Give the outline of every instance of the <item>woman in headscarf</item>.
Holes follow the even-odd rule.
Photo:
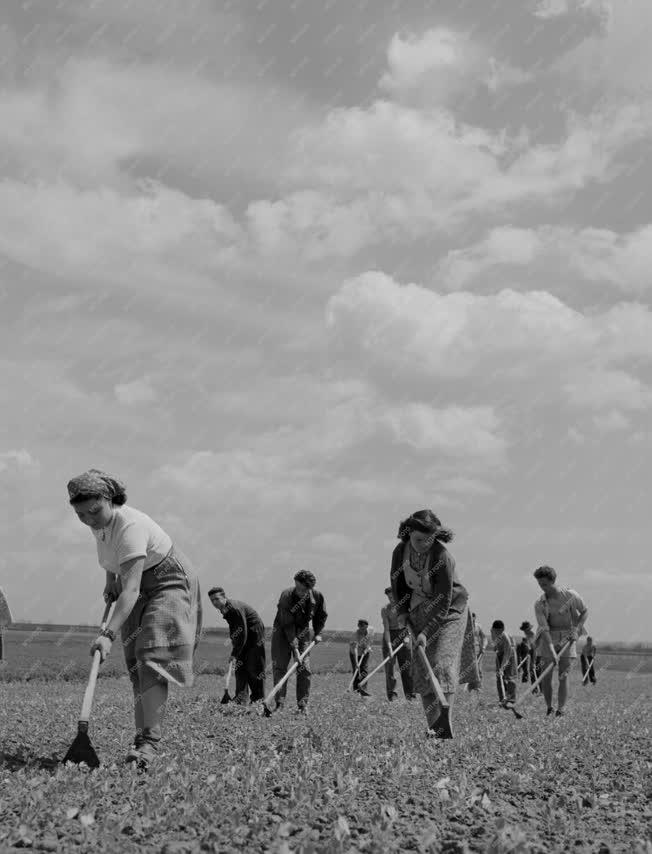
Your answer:
[[[98,649],[104,662],[119,631],[133,691],[136,735],[125,760],[145,769],[156,755],[161,738],[169,681],[189,687],[194,681],[193,658],[201,630],[201,602],[198,579],[189,561],[173,544],[166,532],[146,514],[126,505],[127,496],[124,484],[116,478],[96,469],[91,469],[69,481],[68,488],[70,503],[82,523],[90,527],[95,537],[99,563],[106,573],[104,601],[116,601],[108,626],[92,644],[91,655]]]
[[[471,689],[479,687],[479,681],[471,617],[468,607],[468,592],[458,579],[454,559],[443,544],[453,540],[453,532],[443,526],[432,510],[426,509],[416,512],[400,523],[398,533],[401,542],[393,551],[390,578],[400,628],[405,632],[410,628],[416,637],[416,644],[424,647],[428,659],[450,706],[458,683],[467,683]],[[438,723],[441,709],[423,663],[419,655],[413,657],[414,687],[421,696],[430,734],[436,737],[447,737]]]

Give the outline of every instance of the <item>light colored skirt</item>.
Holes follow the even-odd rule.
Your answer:
[[[480,687],[480,682],[476,657],[471,614],[466,606],[463,612],[450,612],[426,645],[426,655],[436,677],[445,693],[454,693],[457,684],[467,684],[473,689]],[[421,695],[434,693],[425,667],[416,648],[413,654],[413,674],[415,691]],[[409,619],[415,635],[425,630],[432,619],[432,604],[426,600],[410,612]]]
[[[157,566],[143,572],[139,596],[131,613],[123,625],[121,634],[127,666],[152,663],[158,665],[182,685],[191,686],[194,681],[193,662],[202,626],[202,610],[199,583],[197,576],[188,559],[179,551],[174,548]]]

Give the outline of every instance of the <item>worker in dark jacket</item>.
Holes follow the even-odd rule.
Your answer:
[[[491,635],[496,655],[496,682],[499,701],[502,706],[508,706],[516,701],[516,690],[517,668],[516,651],[514,643],[510,636],[506,634],[504,621],[495,620],[491,627]]]
[[[321,636],[327,617],[323,595],[315,589],[316,579],[312,572],[301,570],[294,575],[295,586],[283,591],[279,599],[277,611],[273,626],[271,649],[274,686],[283,678],[292,659],[297,661],[310,642],[310,627],[312,623],[313,639],[317,643],[321,641]],[[297,670],[296,691],[298,711],[305,713],[309,698],[311,679],[309,656],[305,656]],[[287,682],[276,695],[276,709],[283,707],[286,693]]]
[[[224,589],[220,587],[213,587],[208,594],[211,602],[228,623],[232,646],[231,659],[234,663],[236,686],[235,702],[242,705],[246,704],[249,696],[251,703],[263,700],[265,693],[265,675],[266,661],[264,641],[265,637],[265,627],[258,613],[246,603],[233,599],[227,599]]]
[[[541,672],[540,659],[536,654],[535,643],[535,635],[532,626],[529,621],[525,621],[521,624],[520,629],[523,633],[523,637],[517,648],[517,656],[521,673],[521,681],[527,683],[534,683]],[[537,687],[532,693],[540,693]]]

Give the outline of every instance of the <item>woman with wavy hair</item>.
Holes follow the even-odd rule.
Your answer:
[[[125,486],[120,480],[97,469],[91,469],[69,481],[67,488],[71,504],[81,522],[91,528],[96,540],[98,560],[106,575],[103,598],[116,604],[107,626],[92,644],[91,655],[98,649],[103,662],[109,654],[116,636],[120,631],[125,659],[133,689],[136,737],[126,759],[145,769],[156,755],[159,745],[168,692],[168,681],[189,687],[193,682],[193,656],[198,642],[202,618],[199,585],[196,574],[188,560],[173,544],[166,532],[145,513],[128,506]]]
[[[424,647],[427,658],[440,684],[446,700],[451,708],[457,683],[466,683],[472,688],[479,687],[478,669],[474,649],[473,628],[468,603],[468,593],[458,578],[454,559],[444,545],[453,539],[453,532],[443,526],[432,510],[426,509],[414,513],[400,523],[397,537],[402,541],[393,551],[390,578],[399,626],[404,632],[412,630],[417,644]],[[414,686],[421,697],[429,729],[428,734],[437,737],[451,737],[448,727],[443,728],[438,724],[441,708],[423,663],[418,655],[413,659]]]

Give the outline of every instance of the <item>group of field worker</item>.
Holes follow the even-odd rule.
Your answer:
[[[89,469],[67,482],[69,503],[80,521],[91,529],[105,580],[103,596],[108,608],[105,621],[89,652],[105,661],[119,633],[133,692],[135,734],[124,761],[146,770],[159,751],[170,683],[190,687],[194,680],[194,660],[202,629],[202,605],[197,572],[188,558],[152,518],[127,504],[126,485],[118,478],[98,469]],[[421,698],[427,724],[427,735],[440,739],[453,737],[449,717],[458,685],[477,690],[481,684],[482,630],[469,609],[469,596],[458,575],[455,560],[446,546],[455,536],[430,509],[416,511],[398,524],[398,543],[391,556],[387,602],[382,612],[387,699],[397,698],[396,664],[406,699]],[[288,668],[296,663],[297,712],[305,713],[310,693],[310,648],[319,641],[327,619],[324,597],[316,588],[316,575],[305,569],[294,574],[294,585],[281,593],[273,626],[271,649],[276,709],[285,703]],[[576,591],[557,586],[555,569],[543,565],[533,573],[543,593],[533,607],[537,623],[537,637],[524,639],[535,648],[543,669],[551,662],[559,668],[558,715],[563,713],[568,688],[568,673],[589,611]],[[262,703],[267,714],[273,692],[265,696],[265,629],[258,613],[246,603],[228,598],[223,587],[212,587],[208,598],[229,624],[238,702]],[[499,620],[492,626],[501,701],[511,702],[516,677],[513,646]],[[364,695],[371,649],[368,621],[361,620],[349,646],[354,678],[351,687]],[[552,713],[552,671],[540,682],[548,713]],[[522,678],[536,673],[536,661],[529,652]]]
[[[430,731],[436,736],[439,707],[418,656],[413,654],[413,644],[422,645],[450,705],[457,683],[465,684],[471,691],[481,687],[482,677],[481,663],[488,641],[475,613],[469,612],[466,591],[457,578],[454,561],[442,543],[452,537],[452,533],[444,529],[430,510],[417,512],[400,524],[399,537],[401,541],[392,558],[391,585],[384,590],[388,601],[382,609],[382,650],[387,700],[397,700],[397,667],[406,701],[421,696]],[[536,634],[527,620],[520,625],[523,636],[517,646],[500,619],[491,625],[491,639],[495,653],[496,681],[499,703],[507,708],[515,702],[518,676],[545,697],[547,715],[563,716],[568,694],[568,674],[576,653],[576,643],[589,613],[578,592],[557,586],[555,569],[543,565],[533,573],[543,593],[533,607],[539,630]],[[306,648],[310,639],[310,619],[313,623],[313,640],[319,642],[326,618],[323,597],[315,588],[315,576],[303,570],[295,575],[295,587],[282,592],[272,632],[271,650],[274,685],[282,680],[292,659],[297,662],[297,709],[305,713],[310,691],[310,666]],[[257,702],[264,698],[265,649],[263,621],[251,606],[236,600],[228,600],[223,588],[211,588],[208,597],[228,622],[233,647],[231,658],[236,670],[236,703]],[[361,618],[349,642],[349,656],[352,674],[351,689],[367,697],[372,644],[369,620]],[[582,671],[595,684],[594,647],[589,637],[582,655]],[[552,662],[558,667],[559,682],[556,712],[553,703],[552,671],[544,669]],[[285,684],[276,696],[276,709],[284,706],[286,691]]]
[[[296,695],[298,712],[305,713],[309,698],[311,682],[310,660],[306,650],[312,640],[318,644],[327,619],[324,597],[316,588],[316,578],[310,571],[302,570],[294,575],[294,586],[284,590],[280,596],[273,625],[271,645],[273,679],[275,686],[282,680],[291,662],[297,661]],[[241,601],[227,598],[223,587],[213,587],[208,592],[209,600],[220,612],[228,624],[232,647],[231,657],[235,671],[235,701],[240,704],[260,702],[265,698],[265,672],[266,668],[265,629],[262,619],[251,606]],[[285,702],[287,687],[284,683],[274,697],[276,709],[281,709]]]

